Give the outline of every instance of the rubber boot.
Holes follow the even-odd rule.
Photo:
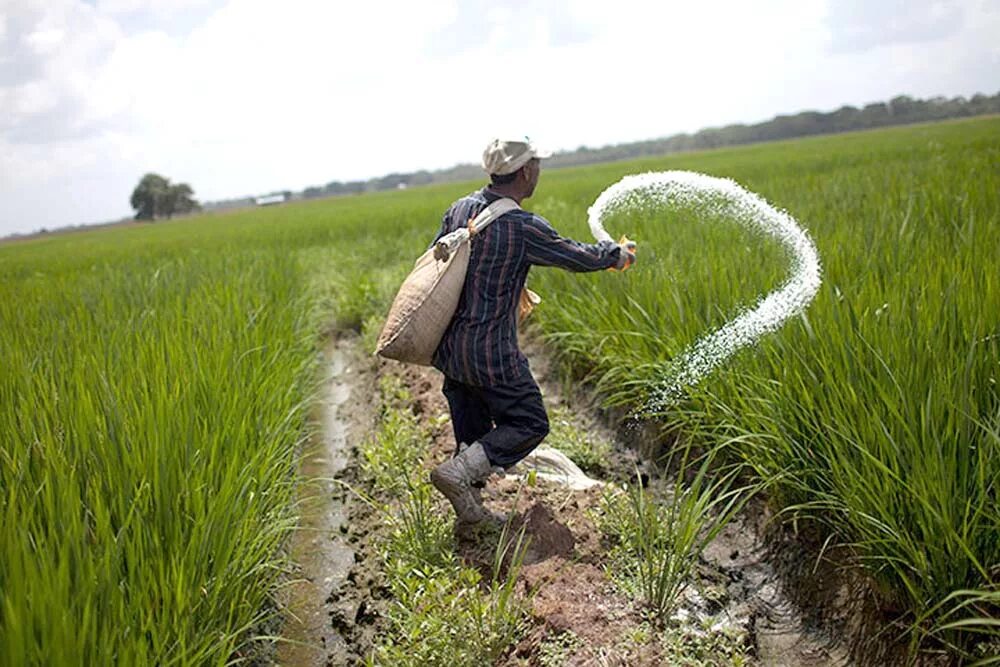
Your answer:
[[[481,506],[490,515],[491,523],[498,525],[506,523],[508,515],[494,512],[485,507],[482,497],[482,493],[486,485],[487,480],[491,475],[496,475],[502,478],[506,476],[506,471],[503,467],[497,466],[493,466],[490,475],[480,480],[472,482],[471,487],[473,498],[477,505]],[[465,443],[459,443],[456,451],[460,453],[470,446]]]
[[[456,528],[478,525],[486,522],[494,524],[505,519],[488,512],[482,503],[478,490],[474,490],[473,483],[484,481],[494,471],[481,444],[477,442],[461,450],[458,455],[435,468],[431,473],[432,484],[451,502],[456,514]]]

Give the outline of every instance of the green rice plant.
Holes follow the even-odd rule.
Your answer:
[[[0,662],[6,664],[223,664],[246,649],[250,628],[262,618],[268,591],[280,571],[278,548],[293,524],[295,451],[304,438],[316,358],[309,337],[308,302],[299,292],[295,260],[256,251],[212,256],[167,252],[153,261],[106,248],[104,253],[61,261],[58,255],[28,275],[4,265],[0,327],[0,429],[5,433],[0,475]]]
[[[332,322],[370,317],[387,304],[393,270],[404,275],[414,246],[425,245],[433,234],[399,219],[439,219],[440,195],[431,192],[405,198],[375,196],[248,211],[124,229],[101,229],[0,247],[0,501],[0,664],[225,664],[255,655],[254,629],[269,613],[268,601],[284,568],[281,544],[294,526],[296,455],[312,428],[308,419],[315,396],[319,339]]]
[[[739,467],[719,468],[715,449],[697,459],[692,459],[690,445],[677,450],[676,476],[659,495],[644,488],[640,481],[623,491],[612,489],[605,492],[597,517],[601,530],[615,540],[609,574],[626,591],[640,598],[653,619],[662,626],[667,624],[692,576],[699,557],[705,548],[740,510],[757,489],[751,486],[736,485]]]
[[[282,567],[278,546],[291,526],[296,448],[306,434],[316,378],[317,340],[334,322],[353,328],[384,313],[398,283],[433,238],[447,203],[480,184],[464,183],[319,201],[121,229],[103,229],[0,246],[0,618],[0,661],[9,664],[220,664],[246,655],[248,638]],[[995,249],[1000,246],[1000,119],[988,118],[815,138],[545,172],[531,207],[569,237],[587,239],[586,210],[600,191],[628,172],[686,168],[734,179],[797,217],[814,238],[824,265],[824,285],[806,312],[705,379],[660,418],[717,442],[740,440],[731,453],[771,484],[772,502],[790,517],[807,513],[825,525],[830,539],[852,546],[875,588],[917,642],[943,642],[971,655],[972,634],[959,628],[937,631],[970,609],[954,591],[995,591],[1000,551],[997,360],[1000,356],[1000,267]],[[671,361],[695,339],[750,305],[783,278],[783,252],[722,220],[706,222],[688,214],[620,217],[606,227],[639,240],[639,265],[624,274],[569,274],[534,268],[530,282],[545,299],[532,316],[571,381],[591,381],[616,405],[640,411]]]
[[[432,573],[454,566],[454,541],[451,523],[447,514],[441,511],[436,492],[426,480],[414,481],[406,475],[398,506],[386,508],[385,517],[391,529],[385,552],[385,559],[391,569],[403,568],[393,576],[409,577],[416,572]]]
[[[791,518],[806,513],[826,525],[829,539],[852,547],[884,603],[913,636],[923,639],[948,608],[938,605],[956,590],[990,590],[998,584],[993,564],[1000,562],[1000,527],[995,510],[1000,467],[997,448],[1000,399],[997,383],[1000,338],[994,313],[1000,312],[1000,265],[994,249],[1000,245],[999,119],[995,118],[767,145],[595,168],[571,182],[567,171],[551,207],[579,221],[558,228],[583,235],[584,207],[601,189],[625,171],[681,167],[733,178],[794,214],[814,237],[823,263],[824,285],[805,313],[716,371],[660,416],[683,429],[704,432],[715,442],[740,439],[742,446],[730,450],[772,484],[773,502]],[[550,271],[533,275],[534,287],[546,297],[534,316],[562,358],[560,366],[605,390],[608,402],[641,411],[676,354],[773,287],[781,261],[764,245],[750,239],[751,253],[740,260],[741,232],[718,236],[666,216],[622,218],[607,226],[639,240],[639,265],[623,276],[566,277]],[[675,275],[669,270],[687,257],[691,262]]]
[[[937,625],[928,632],[973,666],[996,664],[1000,663],[1000,590],[960,590],[954,592],[937,605],[945,611],[938,617]],[[938,610],[930,610],[925,616],[930,617]],[[919,642],[921,638],[915,638],[914,642]]]

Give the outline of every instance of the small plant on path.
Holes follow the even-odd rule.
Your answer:
[[[679,459],[677,474],[661,493],[646,489],[639,482],[626,490],[608,489],[602,501],[597,519],[602,531],[615,541],[612,553],[611,578],[624,590],[640,598],[654,621],[663,625],[676,609],[680,596],[691,580],[698,558],[704,549],[739,511],[757,488],[735,485],[739,469],[735,467],[718,469],[715,464],[719,450],[715,449],[694,460],[689,444],[673,454]]]

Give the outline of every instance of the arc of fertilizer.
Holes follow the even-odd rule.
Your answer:
[[[647,408],[651,412],[664,409],[679,398],[685,386],[697,383],[741,348],[752,344],[764,335],[777,330],[790,318],[803,311],[814,297],[821,283],[821,266],[816,248],[809,236],[787,212],[774,208],[760,196],[741,187],[735,181],[687,171],[665,171],[626,176],[602,192],[588,210],[590,228],[597,241],[612,239],[601,222],[607,215],[618,210],[664,208],[679,204],[718,215],[776,239],[789,250],[791,257],[791,274],[779,288],[762,297],[754,308],[743,312],[720,328],[700,338],[669,365],[662,382],[651,394]]]

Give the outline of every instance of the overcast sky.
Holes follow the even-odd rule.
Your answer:
[[[556,150],[651,138],[735,122],[752,122],[806,109],[827,110],[908,95],[919,97],[1000,92],[1000,3],[995,0],[761,0],[757,2],[612,0],[400,2],[311,0],[0,0],[0,235],[130,216],[129,195],[147,170],[190,184],[201,201],[235,197],[475,161],[494,134],[526,135]]]

